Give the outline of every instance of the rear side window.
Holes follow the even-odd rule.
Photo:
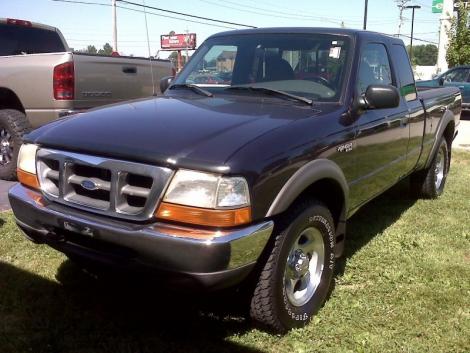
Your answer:
[[[60,37],[57,32],[45,29],[6,24],[0,24],[0,56],[17,55],[43,53],[62,52],[66,51],[64,45]]]
[[[389,60],[385,46],[382,44],[372,43],[364,46],[361,54],[358,81],[358,89],[360,94],[364,93],[369,85],[377,84],[388,85],[393,85]]]
[[[404,97],[406,101],[411,101],[417,99],[416,87],[415,84],[414,77],[409,60],[408,55],[403,45],[394,44],[392,47],[393,52],[393,56],[395,59],[395,66],[401,83],[400,88],[400,94]]]

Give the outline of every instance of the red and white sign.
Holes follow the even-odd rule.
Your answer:
[[[190,49],[196,49],[196,33],[189,33],[187,34],[162,35],[161,36],[161,47],[164,51],[166,48],[167,50]]]

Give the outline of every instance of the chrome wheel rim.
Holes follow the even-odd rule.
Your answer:
[[[435,174],[435,185],[437,191],[441,186],[444,178],[445,164],[445,152],[444,148],[440,148],[437,157],[436,155]]]
[[[5,165],[11,162],[13,155],[13,147],[12,138],[10,134],[5,128],[1,128],[0,131],[0,165]]]
[[[311,299],[319,285],[323,271],[325,251],[322,234],[317,228],[311,227],[302,231],[295,241],[290,250],[287,259],[284,277],[284,287],[286,295],[291,304],[298,307],[306,304]]]

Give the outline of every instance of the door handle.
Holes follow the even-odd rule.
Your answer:
[[[137,72],[137,68],[135,67],[122,67],[122,72],[128,74],[136,74]]]
[[[464,86],[458,86],[460,90],[461,88],[462,90],[466,87]]]

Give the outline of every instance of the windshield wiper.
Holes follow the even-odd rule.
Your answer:
[[[313,100],[304,97],[291,94],[284,91],[277,90],[264,87],[248,86],[232,86],[225,89],[228,90],[243,90],[248,91],[261,92],[272,95],[277,95],[285,97],[299,101],[305,103],[309,105],[313,105]]]
[[[194,84],[174,84],[169,87],[170,91],[172,89],[184,88],[188,88],[199,94],[209,97],[213,97],[213,94],[210,92]]]

